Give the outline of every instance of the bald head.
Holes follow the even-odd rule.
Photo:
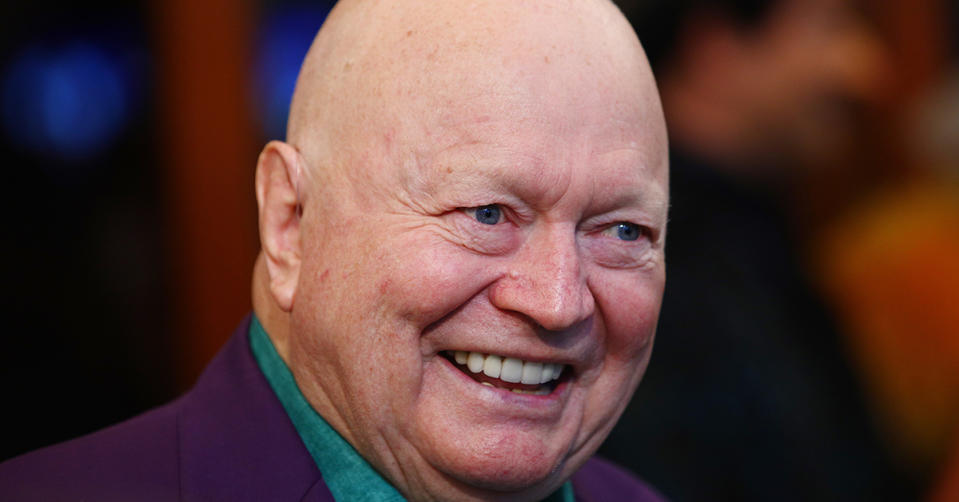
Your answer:
[[[383,139],[383,133],[411,124],[421,125],[426,116],[437,111],[499,113],[497,109],[477,110],[476,99],[497,94],[506,99],[534,93],[553,100],[548,107],[582,104],[583,94],[611,91],[616,85],[634,89],[632,95],[656,114],[659,100],[648,64],[632,29],[613,4],[605,0],[576,0],[556,2],[524,2],[488,0],[461,2],[348,0],[337,3],[313,44],[303,64],[291,106],[287,140],[302,152],[311,166],[345,163],[344,155]]]
[[[291,108],[287,143],[272,142],[261,155],[256,175],[263,251],[256,270],[254,307],[308,402],[378,471],[409,500],[540,500],[552,493],[590,457],[611,429],[648,364],[665,279],[664,248],[668,192],[665,126],[653,78],[637,39],[616,8],[606,0],[442,2],[436,1],[342,1],[332,12],[305,60]]]

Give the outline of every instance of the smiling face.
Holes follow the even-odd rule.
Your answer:
[[[411,498],[543,497],[558,486],[594,452],[615,422],[645,370],[651,349],[665,278],[663,254],[668,191],[665,129],[652,77],[629,27],[613,11],[592,9],[586,17],[568,12],[525,13],[511,22],[530,23],[519,39],[500,35],[496,46],[482,44],[422,61],[425,66],[381,69],[392,77],[369,94],[392,99],[359,98],[353,112],[369,120],[345,129],[351,143],[330,159],[305,161],[326,164],[307,183],[299,229],[302,260],[292,307],[287,359],[300,387],[313,406],[382,473]],[[591,41],[597,22],[610,34]]]

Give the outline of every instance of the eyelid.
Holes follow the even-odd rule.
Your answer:
[[[615,269],[634,269],[646,267],[655,262],[659,246],[656,240],[656,230],[653,226],[621,219],[598,223],[591,229],[583,229],[594,237],[585,239],[586,245],[593,260],[603,267]],[[636,240],[623,240],[617,236],[618,226],[625,223],[635,225],[640,233]]]
[[[460,209],[470,215],[474,220],[487,225],[496,225],[505,220],[505,215],[503,209],[497,204],[484,204],[484,205],[462,208]],[[478,212],[485,208],[495,208],[498,212],[498,217],[496,223],[485,223],[478,220]]]
[[[518,243],[518,235],[512,213],[506,205],[496,203],[473,206],[459,207],[453,214],[458,213],[459,217],[454,219],[458,243],[471,250],[486,255],[499,255],[514,249]],[[500,211],[499,219],[495,224],[485,223],[477,220],[475,212],[481,207],[496,206]]]
[[[639,233],[636,240],[640,239],[644,236],[649,236],[649,229],[642,225],[633,222],[625,221],[617,221],[608,225],[602,229],[601,233],[610,235],[610,236],[618,238],[619,237],[618,233],[620,225],[629,225],[635,227]],[[631,242],[634,240],[622,239],[618,239],[627,242]]]
[[[599,233],[613,237],[624,242],[634,242],[644,238],[644,237],[648,240],[652,240],[653,230],[647,226],[639,223],[629,221],[619,220],[600,227]],[[619,225],[630,225],[635,227],[639,233],[636,239],[633,240],[619,239],[618,236]]]
[[[482,204],[474,206],[466,206],[458,208],[458,210],[470,216],[475,222],[475,211],[481,208],[492,206],[497,207],[500,211],[500,220],[495,225],[485,224],[484,225],[491,227],[500,225],[504,223],[515,222],[519,219],[522,219],[514,209],[503,203],[494,202],[492,203]]]

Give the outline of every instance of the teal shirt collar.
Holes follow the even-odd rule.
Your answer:
[[[404,497],[361,457],[352,446],[329,425],[309,404],[298,388],[290,371],[275,349],[269,337],[256,316],[252,316],[249,332],[250,343],[254,358],[291,420],[297,432],[317,466],[334,498],[339,501],[395,502],[405,501]],[[567,482],[543,502],[574,502],[572,483]]]

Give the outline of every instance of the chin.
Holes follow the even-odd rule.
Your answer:
[[[553,468],[552,462],[531,462],[515,461],[518,459],[497,458],[495,459],[483,459],[486,461],[460,466],[455,470],[457,479],[464,483],[481,489],[508,492],[522,491],[549,484],[553,477],[558,477],[559,469]]]
[[[496,434],[485,435],[477,442],[463,438],[464,442],[454,442],[437,451],[435,467],[454,485],[458,487],[466,497],[487,500],[525,500],[542,498],[558,488],[571,470],[564,455],[568,450],[555,451],[556,441],[546,441],[538,437],[522,437],[525,435],[514,431],[497,439],[489,439]],[[472,447],[464,448],[467,442],[471,443]]]
[[[438,500],[498,501],[502,502],[515,501],[542,500],[561,486],[565,478],[557,472],[546,476],[536,475],[527,477],[527,473],[518,473],[514,471],[500,471],[500,476],[489,473],[469,472],[456,473],[455,477],[451,475],[448,484],[440,490],[438,496],[432,497]]]
[[[519,394],[491,386],[480,385],[444,360],[436,359],[438,363],[429,368],[415,408],[411,413],[414,433],[409,438],[417,457],[425,462],[437,477],[462,494],[477,493],[465,499],[490,500],[531,500],[544,497],[557,488],[589,455],[580,442],[584,439],[583,424],[584,394],[570,381],[563,380],[548,396]]]

